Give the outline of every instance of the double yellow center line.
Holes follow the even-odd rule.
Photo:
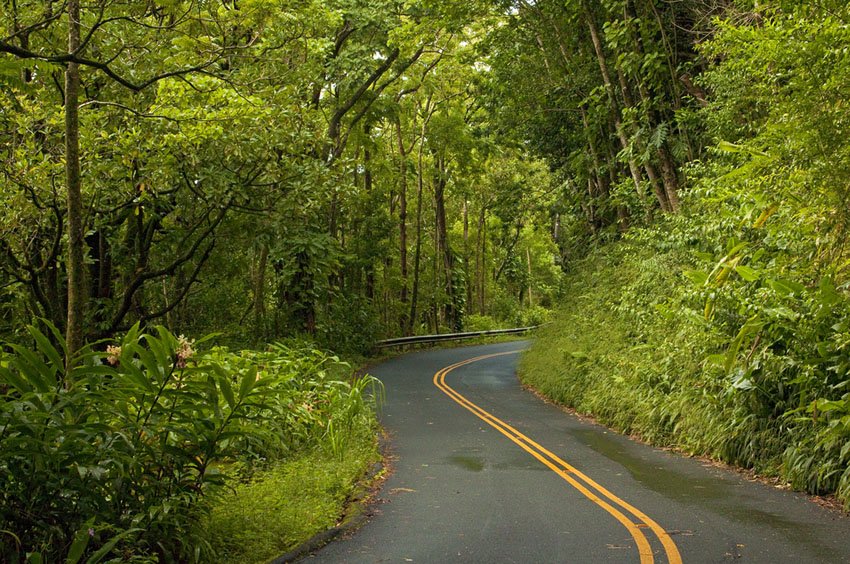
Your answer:
[[[664,549],[669,564],[681,564],[682,560],[676,545],[665,530],[645,514],[612,493],[565,461],[503,421],[478,406],[446,384],[445,378],[448,373],[462,366],[487,359],[522,352],[510,351],[481,356],[465,360],[444,368],[434,374],[433,383],[449,397],[487,423],[553,471],[586,497],[610,514],[628,530],[635,542],[639,552],[641,564],[651,564],[655,561],[653,551],[644,531],[647,527],[657,537]]]

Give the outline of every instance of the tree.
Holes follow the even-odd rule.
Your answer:
[[[131,92],[142,92],[167,77],[187,76],[200,71],[208,72],[231,51],[239,47],[241,42],[215,42],[221,21],[217,14],[200,7],[197,12],[193,3],[176,3],[166,8],[149,4],[126,13],[126,6],[103,0],[82,10],[78,0],[69,0],[67,7],[67,50],[56,44],[54,30],[61,18],[52,12],[52,3],[45,4],[40,12],[30,9],[29,13],[20,13],[16,4],[11,14],[12,32],[0,42],[0,51],[21,60],[31,59],[65,65],[65,84],[62,101],[65,109],[65,167],[66,217],[68,237],[67,260],[67,320],[65,326],[68,354],[66,362],[70,372],[75,354],[84,343],[86,304],[85,248],[80,136],[79,97],[83,82],[81,68],[93,72],[85,88],[94,92],[94,102],[114,84]],[[140,78],[138,63],[151,49],[167,64]],[[151,40],[149,30],[157,31],[156,45],[132,43],[133,36],[146,35]],[[24,17],[28,20],[28,25],[20,25]]]

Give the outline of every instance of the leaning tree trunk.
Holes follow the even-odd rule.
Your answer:
[[[628,152],[629,142],[620,115],[620,110],[615,90],[610,75],[606,58],[604,53],[597,26],[592,14],[583,0],[582,5],[585,21],[588,27],[602,78],[614,120],[615,130],[623,150]],[[628,157],[628,166],[638,195],[643,196],[642,175],[639,167],[634,157]]]
[[[680,203],[678,195],[679,187],[678,174],[675,163],[665,140],[657,150],[657,154],[661,170],[661,178],[664,189],[663,200],[660,194],[658,188],[654,186],[658,198],[663,210],[674,213],[679,211]],[[658,127],[661,120],[652,104],[652,97],[643,81],[637,79],[638,89],[642,102],[647,108],[647,115],[650,127]],[[639,32],[632,35],[635,52],[642,57],[646,54],[641,37]],[[624,6],[624,16],[635,21],[637,17],[630,2],[626,2]],[[618,68],[625,89],[625,81],[621,70]],[[673,86],[675,89],[675,74],[673,74]]]
[[[65,164],[67,199],[68,241],[67,274],[68,278],[66,344],[67,348],[66,367],[66,378],[70,377],[70,372],[74,365],[74,356],[83,347],[83,332],[86,294],[85,283],[84,249],[85,245],[82,215],[82,207],[78,105],[80,85],[79,64],[69,60],[65,75]],[[70,54],[76,54],[80,46],[80,0],[68,0],[68,48]]]

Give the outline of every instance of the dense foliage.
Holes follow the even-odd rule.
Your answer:
[[[620,243],[594,252],[586,261],[577,263],[567,284],[565,308],[557,327],[543,337],[524,368],[525,378],[559,400],[615,426],[663,444],[674,445],[777,476],[813,493],[835,492],[850,505],[850,358],[848,354],[848,317],[850,306],[846,234],[848,224],[846,91],[850,86],[850,12],[844,3],[775,2],[756,8],[740,3],[728,5],[693,50],[705,68],[699,78],[703,109],[683,111],[707,140],[700,157],[682,168],[689,189],[682,201],[682,213],[635,228]],[[545,358],[550,350],[558,350],[557,359]]]
[[[559,286],[551,207],[558,197],[549,168],[516,141],[498,139],[477,96],[487,78],[477,45],[503,12],[488,2],[381,1],[281,2],[264,0],[147,2],[22,0],[2,3],[0,31],[0,293],[2,486],[2,560],[199,559],[240,558],[237,547],[209,543],[211,531],[238,529],[269,552],[287,547],[259,539],[255,524],[225,520],[215,507],[240,505],[220,492],[225,480],[245,494],[237,513],[252,516],[271,487],[280,503],[293,467],[304,484],[304,460],[318,462],[315,508],[337,507],[375,448],[367,380],[325,376],[325,354],[274,346],[268,352],[235,354],[216,348],[189,358],[193,342],[173,335],[218,332],[217,343],[265,348],[267,342],[299,335],[344,352],[368,350],[375,337],[540,321]],[[311,533],[310,519],[294,512],[278,521],[287,543]],[[26,330],[34,319],[46,319],[49,331]],[[319,528],[337,516],[322,508]]]
[[[11,352],[0,359],[0,497],[0,555],[3,561],[94,562],[117,557],[132,560],[216,561],[210,529],[201,525],[210,509],[207,497],[267,466],[321,447],[331,457],[345,454],[349,441],[360,449],[374,447],[374,413],[371,401],[381,396],[370,389],[376,382],[368,376],[348,383],[345,365],[319,351],[279,344],[264,352],[232,353],[218,347],[203,353],[193,350],[199,345],[159,327],[154,334],[143,334],[136,326],[116,345],[110,345],[104,353],[85,348],[67,386],[56,377],[65,369],[62,354],[39,329],[29,328],[36,350],[10,343]]]
[[[0,284],[1,334],[16,335],[34,317],[46,318],[78,342],[114,336],[136,323],[162,323],[177,333],[225,332],[232,342],[253,343],[304,333],[338,349],[365,350],[377,336],[462,328],[468,314],[513,318],[526,306],[551,299],[558,282],[549,208],[556,198],[548,168],[516,143],[500,143],[489,129],[487,114],[475,96],[486,76],[476,47],[499,11],[485,2],[213,2],[127,3],[101,0],[80,7],[81,46],[70,54],[65,42],[76,23],[52,1],[11,2],[0,14]],[[75,65],[79,85],[78,114],[70,115],[62,83]],[[68,178],[65,142],[77,132],[80,174]]]
[[[239,559],[237,548],[209,544],[203,531],[240,528],[200,502],[222,485],[218,472],[239,476],[246,498],[268,499],[268,484],[290,480],[272,461],[335,460],[315,489],[338,498],[338,484],[351,481],[348,442],[371,424],[364,381],[328,378],[324,353],[275,345],[266,352],[231,353],[217,347],[191,357],[193,343],[173,335],[221,332],[218,343],[257,345],[301,335],[340,351],[364,351],[380,336],[539,323],[559,301],[564,311],[526,362],[526,378],[552,396],[648,438],[783,476],[801,488],[850,497],[850,329],[848,295],[850,8],[840,0],[503,0],[170,1],[152,2],[22,0],[2,3],[0,28],[0,334],[5,342],[1,364],[2,557],[61,558],[211,558],[216,550]],[[26,330],[35,318],[47,320],[48,331]]]

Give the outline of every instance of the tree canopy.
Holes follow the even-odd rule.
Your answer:
[[[30,415],[49,426],[99,400],[86,395],[102,384],[119,398],[137,394],[168,422],[167,408],[148,393],[148,376],[179,398],[189,335],[217,333],[218,342],[245,348],[299,336],[340,352],[363,353],[382,337],[539,324],[561,303],[600,359],[594,366],[634,371],[597,379],[583,350],[557,357],[576,378],[554,390],[598,389],[616,423],[744,465],[769,468],[807,490],[850,496],[848,273],[848,93],[850,89],[850,8],[840,0],[294,0],[166,0],[161,2],[3,0],[0,21],[0,339],[1,440],[12,436],[5,421]],[[232,367],[252,360],[212,352],[188,388],[208,399],[209,416],[266,409],[261,402],[236,408],[232,385],[254,398],[250,373]],[[728,421],[703,444],[689,435],[687,413],[708,413],[706,421]],[[192,474],[177,481],[199,496],[209,454],[180,458]],[[74,420],[119,427],[140,413],[119,411]],[[126,343],[136,356],[112,370],[114,343]],[[130,376],[140,389],[110,388],[119,374]],[[63,555],[72,538],[59,535],[50,554]],[[65,392],[73,396],[74,411],[56,406]],[[133,445],[144,444],[142,424]],[[288,403],[275,414],[286,420]]]

